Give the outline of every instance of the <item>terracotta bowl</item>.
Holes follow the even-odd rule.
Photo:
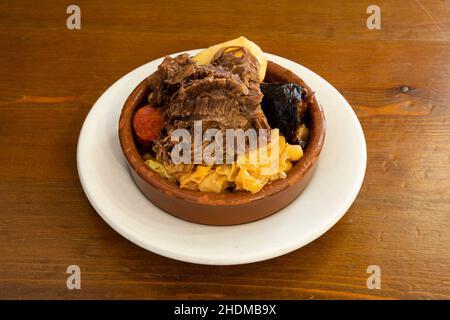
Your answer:
[[[315,96],[309,108],[310,130],[309,142],[303,156],[287,174],[287,177],[267,185],[259,192],[255,194],[248,192],[236,192],[220,194],[208,193],[187,189],[183,189],[161,177],[146,166],[140,155],[136,146],[132,129],[132,121],[135,111],[145,104],[149,91],[147,81],[143,80],[134,90],[125,102],[119,121],[119,134],[121,146],[130,168],[132,177],[141,191],[157,206],[176,217],[196,223],[212,225],[232,225],[250,222],[266,217],[280,210],[294,200],[304,189],[310,180],[323,145],[325,134],[325,121],[323,111]],[[269,61],[265,81],[269,82],[294,82],[304,87],[312,95],[311,89],[297,76],[290,71],[272,62]]]

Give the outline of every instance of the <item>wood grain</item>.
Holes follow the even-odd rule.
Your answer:
[[[345,299],[450,299],[450,1],[377,1],[382,13],[382,30],[366,29],[366,2],[302,1],[215,2],[204,0],[186,6],[180,1],[114,1],[76,1],[82,12],[82,29],[70,31],[65,26],[67,3],[56,1],[0,1],[0,247],[0,299],[48,298],[65,299],[93,298],[140,299],[182,298]],[[321,238],[301,249],[276,259],[248,265],[227,267],[200,266],[166,259],[135,246],[108,227],[89,204],[80,186],[76,168],[76,142],[85,116],[101,93],[124,74],[144,63],[168,53],[207,46],[242,34],[261,45],[264,50],[299,62],[327,79],[348,99],[361,121],[367,141],[368,159],[366,178],[358,198],[343,219]],[[373,264],[380,265],[382,272],[382,289],[369,291],[366,286],[366,267]],[[82,289],[70,291],[66,288],[66,266],[78,264],[82,271]]]

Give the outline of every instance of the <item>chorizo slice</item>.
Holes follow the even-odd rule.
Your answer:
[[[133,121],[133,127],[138,143],[143,147],[147,147],[151,146],[154,141],[160,138],[161,131],[165,126],[166,119],[164,110],[160,107],[156,107],[149,105],[147,105],[137,110],[134,116]]]

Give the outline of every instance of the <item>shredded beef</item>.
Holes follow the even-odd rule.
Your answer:
[[[256,59],[246,48],[234,47],[221,49],[213,59],[211,65],[198,66],[185,53],[174,58],[166,57],[156,72],[149,76],[147,80],[152,92],[149,97],[149,103],[153,105],[164,106],[168,120],[164,135],[156,143],[157,154],[166,161],[174,144],[170,139],[171,132],[178,128],[184,128],[193,132],[193,125],[195,120],[202,120],[203,131],[209,128],[216,128],[220,130],[231,129],[269,129],[270,127],[261,108],[262,95],[259,85],[259,65]]]

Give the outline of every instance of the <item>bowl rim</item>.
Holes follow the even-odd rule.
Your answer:
[[[142,100],[147,97],[149,90],[148,78],[144,79],[132,92],[126,100],[122,109],[119,120],[119,137],[121,148],[131,170],[135,171],[147,184],[171,197],[175,197],[193,204],[208,206],[227,206],[234,207],[238,205],[245,205],[265,197],[269,197],[297,184],[315,166],[323,146],[326,130],[326,124],[323,110],[312,89],[298,76],[291,71],[269,60],[265,79],[288,79],[304,87],[312,97],[309,109],[311,124],[309,142],[302,158],[294,164],[293,168],[288,172],[286,178],[277,180],[267,185],[260,191],[254,194],[247,191],[241,191],[229,193],[211,193],[188,189],[184,189],[162,177],[147,167],[137,149],[133,133],[132,122],[134,114],[142,104]]]

